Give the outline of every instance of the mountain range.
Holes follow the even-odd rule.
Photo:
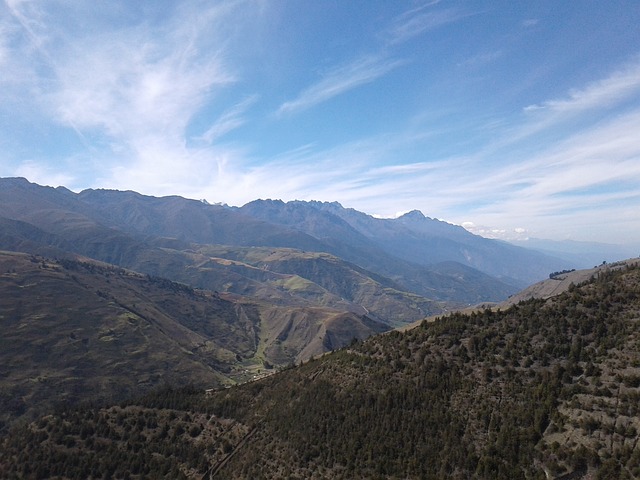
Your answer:
[[[175,196],[156,198],[128,191],[86,190],[76,194],[63,187],[43,187],[19,178],[0,178],[0,218],[22,222],[41,231],[26,232],[27,225],[15,226],[12,238],[5,232],[4,245],[17,245],[21,242],[38,242],[44,247],[75,251],[119,265],[135,261],[141,250],[152,247],[185,250],[194,245],[221,245],[241,247],[269,247],[328,253],[397,282],[405,289],[430,298],[462,302],[494,300],[505,294],[542,279],[551,271],[574,266],[565,261],[530,250],[471,234],[461,227],[426,217],[416,210],[395,219],[379,219],[335,203],[257,200],[239,208],[208,204]],[[475,275],[473,287],[464,281],[467,275]]]
[[[637,327],[639,260],[598,264],[594,269],[576,271],[572,264],[544,254],[476,236],[459,227],[412,212],[395,219],[379,219],[334,203],[258,200],[238,208],[175,197],[156,198],[130,192],[42,187],[19,178],[0,180],[0,478],[634,478],[640,476],[638,446],[640,379]]]
[[[465,306],[504,300],[529,281],[566,267],[564,262],[535,252],[475,236],[460,227],[426,217],[415,211],[396,219],[378,219],[335,203],[258,200],[239,208],[216,205],[175,196],[156,198],[129,191],[89,190],[75,193],[63,187],[44,187],[20,178],[0,178],[0,294],[4,300],[1,314],[5,392],[2,402],[10,417],[29,413],[29,405],[85,398],[77,392],[96,392],[96,398],[121,398],[135,391],[150,389],[165,381],[178,385],[197,381],[213,387],[241,382],[291,364],[298,363],[366,337]],[[133,371],[136,381],[123,377]],[[29,367],[19,369],[16,358]],[[172,365],[173,374],[162,375]]]
[[[199,288],[252,296],[276,304],[292,303],[298,305],[320,304],[367,315],[392,327],[418,320],[425,316],[477,303],[501,301],[524,287],[546,277],[547,273],[574,266],[566,261],[505,243],[476,236],[458,226],[426,217],[416,210],[395,219],[379,219],[335,203],[257,200],[241,207],[226,207],[175,196],[156,198],[129,191],[89,190],[75,193],[63,187],[43,187],[21,178],[0,178],[0,249],[58,257],[79,255],[151,275],[163,277]]]
[[[381,262],[374,259],[391,255],[395,261],[399,259],[437,271],[442,263],[451,262],[473,268],[499,279],[510,285],[522,287],[545,277],[550,266],[567,262],[543,254],[472,234],[463,228],[446,222],[426,217],[419,211],[415,210],[394,219],[379,219],[355,210],[342,207],[339,203],[294,201],[286,203],[281,201],[257,200],[240,208],[240,212],[246,212],[256,218],[297,229],[321,239],[332,245],[336,254],[355,262],[367,264],[368,268],[382,269]]]

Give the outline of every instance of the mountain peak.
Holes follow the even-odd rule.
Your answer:
[[[398,219],[417,220],[423,220],[427,218],[424,215],[421,211],[416,209],[406,213],[397,218],[400,218]]]
[[[335,209],[338,209],[343,210],[344,208],[339,202],[335,201],[331,202],[325,201],[312,200],[310,201],[298,201],[298,202],[307,204],[314,207],[331,207]]]
[[[245,206],[254,205],[258,205],[281,206],[285,204],[281,199],[257,199],[252,201],[245,204]]]

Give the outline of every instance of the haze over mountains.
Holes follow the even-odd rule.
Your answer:
[[[620,245],[607,244],[566,240],[562,241],[556,241],[533,238],[528,238],[524,240],[512,241],[516,245],[537,250],[551,256],[561,258],[575,264],[575,268],[584,269],[599,265],[604,261],[615,261],[637,257],[640,250],[640,247],[628,244]],[[622,237],[621,241],[626,240]]]
[[[61,186],[56,189],[32,184],[23,179],[0,179],[0,197],[3,207],[0,217],[24,222],[59,237],[48,242],[52,247],[58,241],[60,249],[85,248],[88,252],[99,247],[94,243],[82,244],[90,230],[117,236],[121,244],[97,253],[117,260],[136,244],[139,248],[143,241],[157,246],[160,239],[175,239],[183,242],[182,246],[194,243],[242,246],[288,247],[303,250],[330,253],[365,268],[389,273],[393,277],[401,278],[397,271],[406,268],[417,277],[439,274],[440,264],[450,262],[473,268],[498,279],[508,286],[520,287],[541,279],[568,262],[472,234],[460,227],[426,217],[416,210],[396,219],[378,219],[334,203],[257,200],[240,208],[206,204],[178,197],[150,197],[131,192],[103,190],[85,190],[77,195]],[[448,276],[453,276],[450,267],[443,268]],[[72,226],[86,230],[70,232]],[[459,266],[461,272],[469,271]]]

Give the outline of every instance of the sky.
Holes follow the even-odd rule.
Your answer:
[[[391,217],[414,209],[488,237],[505,239],[542,238],[640,245],[640,4],[637,0],[421,1],[354,0],[140,1],[4,0],[0,5],[0,177],[21,176],[41,185],[129,190],[155,196],[176,195],[239,206],[258,198],[334,201],[372,215]]]

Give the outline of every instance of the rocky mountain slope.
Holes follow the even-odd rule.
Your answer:
[[[4,239],[1,248],[10,249],[16,245],[39,246],[45,254],[70,251],[128,268],[152,268],[142,260],[152,249],[155,263],[166,249],[183,252],[192,249],[193,245],[226,245],[245,247],[291,248],[305,252],[328,253],[393,282],[397,289],[434,300],[465,304],[500,300],[517,291],[523,281],[498,272],[501,278],[477,268],[470,262],[461,260],[466,254],[447,255],[442,245],[446,244],[456,251],[460,250],[455,237],[459,236],[492,246],[496,253],[480,262],[481,253],[472,255],[476,264],[497,265],[508,261],[517,269],[529,270],[528,276],[541,278],[536,269],[546,269],[548,261],[553,265],[551,271],[564,268],[564,263],[544,257],[533,262],[526,260],[526,255],[514,256],[506,252],[510,248],[522,253],[527,251],[477,237],[443,222],[437,222],[441,229],[456,233],[436,236],[420,233],[417,227],[410,229],[400,221],[381,221],[348,209],[338,210],[344,215],[357,216],[373,223],[364,229],[361,223],[350,222],[314,202],[288,205],[274,202],[276,214],[264,214],[263,202],[253,202],[240,209],[208,204],[179,197],[150,197],[131,192],[89,190],[76,194],[64,188],[41,187],[21,179],[0,179],[0,203],[3,207],[0,216],[3,222],[13,222],[14,236]],[[163,268],[170,279],[178,269]]]
[[[20,253],[0,252],[0,418],[5,423],[25,414],[51,409],[55,405],[91,401],[121,400],[164,384],[181,385],[194,384],[210,388],[249,380],[258,375],[272,372],[273,368],[321,354],[334,348],[388,329],[386,325],[354,312],[315,305],[276,305],[244,297],[195,289],[186,285],[87,260],[52,259]]]
[[[259,219],[293,228],[326,241],[329,237],[339,252],[352,251],[364,254],[378,250],[378,255],[390,256],[423,266],[430,266],[445,262],[454,262],[473,268],[518,287],[522,287],[542,279],[556,267],[568,268],[570,263],[541,253],[472,234],[461,227],[424,216],[420,211],[413,211],[394,219],[380,219],[342,206],[336,202],[316,202],[257,200],[242,207],[240,211]],[[356,246],[351,250],[348,246]]]
[[[432,288],[430,298],[423,298],[391,280],[372,273],[336,258],[323,262],[322,279],[317,270],[312,278],[306,278],[303,273],[315,270],[306,263],[318,263],[317,259],[302,251],[286,250],[288,270],[268,271],[234,259],[215,256],[207,251],[213,244],[237,241],[239,245],[266,242],[284,246],[291,244],[314,251],[321,250],[319,241],[307,235],[250,218],[228,209],[176,197],[159,199],[128,192],[103,191],[99,195],[89,191],[78,195],[61,188],[40,187],[21,179],[0,179],[0,203],[3,207],[0,218],[3,229],[0,239],[0,248],[61,258],[78,254],[147,274],[164,277],[200,288],[254,296],[271,304],[303,306],[328,306],[362,314],[368,311],[375,318],[391,326],[408,321],[414,321],[428,314],[441,310],[440,301],[474,302],[478,296],[505,296],[509,289],[502,286],[496,291],[493,286],[463,289],[467,282],[449,276],[440,290]],[[344,298],[340,291],[330,289],[345,281],[362,282],[361,287],[369,293]],[[365,303],[354,303],[356,297]],[[221,254],[229,250],[217,249]],[[269,247],[274,251],[281,247]]]
[[[619,270],[640,263],[640,259],[636,258],[610,263],[605,262],[592,268],[576,270],[572,269],[568,270],[553,272],[549,273],[549,278],[534,284],[511,296],[506,300],[498,305],[499,308],[507,308],[520,302],[534,298],[545,299],[558,295],[601,274],[604,274],[611,270]]]
[[[219,478],[485,478],[498,479],[637,478],[640,474],[640,348],[640,267],[603,270],[590,280],[549,299],[532,299],[503,310],[451,315],[403,333],[397,331],[373,337],[259,381],[207,394],[199,390],[166,388],[138,400],[114,407],[64,411],[13,430],[0,444],[0,476],[124,477]]]

